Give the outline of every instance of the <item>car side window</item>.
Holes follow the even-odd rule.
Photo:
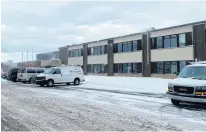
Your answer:
[[[54,74],[61,74],[61,70],[58,68],[56,68],[54,72]]]

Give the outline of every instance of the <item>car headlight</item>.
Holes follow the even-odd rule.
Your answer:
[[[173,92],[173,89],[174,85],[170,84],[168,84],[168,92]]]
[[[200,87],[195,87],[195,89],[196,95],[201,96],[206,96],[206,86],[198,86]]]

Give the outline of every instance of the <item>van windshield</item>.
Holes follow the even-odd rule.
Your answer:
[[[190,78],[195,79],[206,80],[206,66],[188,66],[184,68],[183,69],[178,76],[178,78]]]
[[[52,74],[55,70],[55,68],[51,68],[47,69],[44,73],[45,74]]]

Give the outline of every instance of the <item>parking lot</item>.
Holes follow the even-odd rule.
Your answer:
[[[4,81],[2,83],[2,130],[17,130],[22,131],[26,130],[39,131],[47,130],[49,131],[72,130],[154,130],[158,131],[163,130],[173,130],[177,131],[182,130],[205,130],[206,126],[206,108],[203,106],[186,104],[179,107],[173,106],[167,98],[159,94],[144,94],[140,93],[135,95],[128,93],[115,92],[110,90],[103,90],[85,87],[83,85],[77,86],[69,85],[71,86],[61,85],[49,88],[47,87],[40,87],[33,84],[23,84],[19,82],[16,83]]]

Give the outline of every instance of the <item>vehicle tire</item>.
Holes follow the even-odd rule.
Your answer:
[[[25,84],[27,82],[25,81],[21,82]]]
[[[12,79],[13,82],[16,82],[16,79]]]
[[[70,85],[70,83],[66,83],[66,85]]]
[[[30,78],[29,81],[29,83],[33,84],[34,82],[35,84],[35,79],[34,78]]]
[[[180,105],[180,101],[178,100],[171,99],[172,104],[176,105],[176,106]]]
[[[75,78],[74,83],[74,85],[79,85],[80,83],[80,79],[79,78]]]
[[[48,80],[47,85],[49,87],[53,87],[54,83],[54,81],[52,80]]]

